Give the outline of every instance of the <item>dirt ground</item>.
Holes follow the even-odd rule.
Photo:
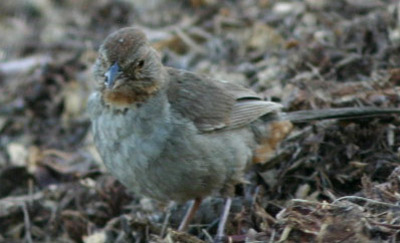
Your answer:
[[[187,234],[175,231],[188,205],[163,205],[130,193],[106,172],[92,142],[89,119],[84,107],[93,83],[92,68],[101,41],[111,32],[125,26],[140,26],[161,55],[165,65],[207,74],[249,87],[268,99],[282,103],[285,111],[367,106],[400,108],[400,3],[396,0],[306,0],[302,1],[252,0],[241,1],[195,0],[188,1],[130,0],[0,0],[0,242],[209,242],[214,237],[224,202],[223,198],[211,197],[203,203]],[[227,225],[225,242],[400,242],[400,118],[395,115],[358,119],[314,121],[296,124],[295,129],[268,163],[254,168],[248,175],[249,184],[238,186]]]

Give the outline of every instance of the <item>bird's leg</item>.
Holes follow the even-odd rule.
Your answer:
[[[227,219],[229,215],[230,210],[232,202],[232,200],[229,196],[226,200],[223,212],[220,218],[219,225],[218,223],[218,228],[216,238],[217,240],[222,238],[224,236],[224,232]]]
[[[202,201],[202,198],[196,198],[190,207],[187,212],[178,229],[178,231],[183,231],[183,232],[187,231],[188,226],[190,222],[194,216],[198,209]]]

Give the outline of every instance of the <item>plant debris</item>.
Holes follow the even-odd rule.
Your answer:
[[[282,103],[285,112],[331,108],[358,107],[400,108],[400,4],[395,0],[281,1],[276,0],[220,1],[213,0],[169,1],[156,0],[152,1],[104,0],[97,1],[1,0],[0,8],[0,242],[212,242],[215,235],[224,200],[218,197],[211,197],[204,201],[193,221],[188,234],[175,231],[188,205],[164,205],[131,193],[106,172],[93,144],[89,120],[84,106],[93,86],[92,67],[100,44],[109,33],[125,26],[140,26],[160,54],[165,65],[206,74],[251,88],[268,99]],[[387,115],[376,118],[312,121],[298,124],[270,161],[248,172],[249,184],[237,186],[226,228],[226,235],[221,242],[398,242],[400,226],[400,118],[396,115]]]

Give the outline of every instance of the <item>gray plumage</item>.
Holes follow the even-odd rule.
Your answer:
[[[265,114],[275,112],[281,108],[279,104],[263,101],[252,92],[227,83],[220,83],[216,80],[209,79],[205,82],[202,76],[198,77],[192,73],[170,69],[166,87],[151,97],[138,108],[133,104],[124,111],[119,108],[108,106],[103,102],[101,92],[95,92],[89,99],[88,106],[93,125],[94,140],[107,168],[124,184],[130,189],[137,193],[159,200],[167,200],[184,201],[194,198],[203,197],[218,191],[225,195],[231,193],[234,185],[242,181],[245,169],[251,162],[256,145],[256,138],[250,123]]]

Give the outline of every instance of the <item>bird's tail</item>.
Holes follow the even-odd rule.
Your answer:
[[[400,114],[400,108],[390,108],[368,107],[350,107],[348,108],[337,108],[314,110],[306,110],[290,112],[283,112],[279,114],[279,120],[285,120],[290,121],[294,123],[303,123],[309,121],[317,120],[334,119],[352,119],[359,118],[374,117],[391,115],[396,114]]]

